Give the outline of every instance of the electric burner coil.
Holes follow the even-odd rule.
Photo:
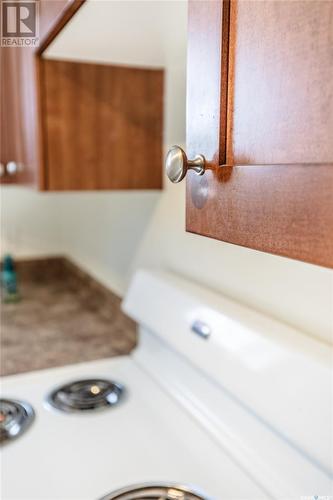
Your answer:
[[[0,442],[1,444],[16,438],[25,432],[34,420],[35,413],[31,405],[27,402],[10,399],[0,398]]]
[[[84,379],[71,382],[56,388],[47,396],[46,400],[49,405],[58,410],[68,413],[90,411],[113,407],[118,404],[124,395],[124,388],[121,384],[105,379]]]

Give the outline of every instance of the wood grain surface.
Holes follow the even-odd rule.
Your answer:
[[[226,139],[228,56],[229,21],[229,2],[218,0],[191,0],[189,4],[187,71],[187,117],[186,121],[187,153],[191,158],[198,154],[203,154],[210,167],[225,163]]]
[[[1,89],[1,111],[0,122],[1,138],[0,158],[1,162],[15,161],[22,163],[23,169],[18,175],[1,178],[0,182],[26,184],[44,188],[43,144],[41,138],[41,121],[39,101],[39,52],[54,38],[52,38],[70,19],[82,4],[82,0],[39,0],[39,30],[40,44],[37,48],[19,47],[0,47]]]
[[[0,113],[1,117],[0,130],[0,161],[5,165],[10,161],[17,159],[16,161],[22,161],[24,154],[22,150],[23,143],[22,134],[19,117],[20,110],[17,96],[18,92],[17,86],[19,83],[18,73],[19,71],[17,58],[15,56],[15,48],[0,48],[0,74],[1,78],[0,93]],[[18,175],[12,176],[6,175],[0,179],[2,183],[11,183],[17,181]]]
[[[258,2],[233,0],[229,10],[229,28],[226,22],[216,22],[218,7],[224,8],[226,2],[190,2],[189,33],[189,86],[188,116],[195,125],[188,124],[187,144],[191,155],[208,154],[207,172],[201,178],[189,171],[187,182],[186,225],[188,231],[236,244],[333,268],[333,1],[274,1]],[[225,120],[225,104],[222,98],[219,108],[217,87],[228,73],[228,86],[220,95],[227,95],[227,120]],[[190,97],[203,95],[201,109]],[[219,142],[226,123],[226,155],[223,140]],[[229,53],[227,66],[221,55],[227,48]],[[206,117],[210,117],[210,129],[206,128]],[[200,48],[195,38],[199,29]],[[228,31],[228,46],[224,49],[226,35]],[[202,77],[194,79],[195,71]],[[198,125],[203,117],[203,129]]]
[[[50,60],[44,59],[42,63],[43,81],[42,96],[45,121],[44,125],[45,163],[47,175],[46,185],[49,190],[143,189],[160,189],[162,185],[163,88],[163,71],[154,69],[140,69],[99,64]]]
[[[243,166],[224,167],[215,171],[211,170],[199,179],[196,175],[190,175],[187,193],[187,230],[193,232],[235,244],[333,268],[333,164],[295,165]]]
[[[227,164],[258,164],[329,163],[333,161],[333,1],[283,0],[258,1],[244,0],[231,2],[230,17],[230,42],[228,100],[228,135]]]

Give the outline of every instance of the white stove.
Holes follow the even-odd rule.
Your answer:
[[[294,330],[170,274],[141,271],[134,278],[123,305],[125,311],[138,322],[140,338],[138,347],[131,355],[2,378],[1,397],[29,403],[35,411],[35,419],[23,433],[1,448],[1,499],[32,500],[96,500],[103,497],[122,499],[228,500],[232,499],[255,500],[272,498],[306,500],[333,497],[332,450],[332,382],[331,352],[329,347]],[[86,406],[83,411],[63,411],[74,403],[67,393],[74,388],[76,405],[87,388],[82,382],[88,381],[93,395],[99,398],[96,410]],[[107,392],[110,404],[104,407],[100,403],[101,390]],[[118,490],[116,497],[107,495]],[[53,404],[59,398],[60,408]],[[133,485],[133,494],[127,489]]]

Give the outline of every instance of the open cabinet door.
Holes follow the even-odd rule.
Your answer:
[[[200,177],[190,170],[187,175],[186,226],[188,231],[236,244],[333,268],[333,1],[274,1],[256,2],[244,0],[204,1],[190,0],[189,11],[188,79],[187,88],[187,153],[190,158],[202,153],[206,159],[206,173]]]

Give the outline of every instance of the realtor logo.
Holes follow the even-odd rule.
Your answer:
[[[33,0],[24,0],[15,2],[11,0],[2,0],[1,5],[1,46],[22,47],[33,46],[37,46],[39,41],[38,32],[38,9],[39,5],[37,1]]]

